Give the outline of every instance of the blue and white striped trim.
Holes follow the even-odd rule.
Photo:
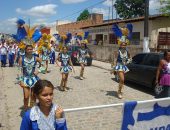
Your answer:
[[[117,65],[113,68],[115,72],[116,71],[123,71],[125,73],[129,71],[130,70],[126,67],[128,66],[122,65]]]

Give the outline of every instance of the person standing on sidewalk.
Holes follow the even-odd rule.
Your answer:
[[[9,45],[8,52],[8,57],[9,63],[9,67],[13,67],[14,63],[14,57],[15,59],[14,55],[15,57],[15,53],[13,49],[13,43],[12,41]]]
[[[87,63],[87,57],[89,57],[89,54],[87,48],[86,42],[87,41],[83,40],[81,42],[81,47],[78,52],[78,60],[80,64],[81,67],[80,72],[80,79],[83,80],[84,78],[84,76],[83,78],[85,66]]]
[[[127,24],[127,25],[126,29],[125,27],[123,28],[119,28],[115,23],[113,26],[113,30],[116,35],[118,38],[118,43],[120,46],[118,50],[117,61],[116,60],[116,65],[117,66],[113,67],[114,73],[115,71],[117,76],[118,74],[119,79],[119,83],[117,95],[119,99],[122,99],[123,95],[123,93],[125,73],[127,73],[129,70],[126,65],[129,61],[130,63],[130,55],[126,47],[129,43],[129,39],[131,38],[132,32],[133,27],[132,24]]]
[[[70,55],[66,52],[68,51],[66,46],[65,45],[62,49],[62,53],[61,51],[56,61],[57,66],[61,67],[60,68],[60,71],[62,75],[61,83],[60,84],[60,88],[62,91],[66,91],[68,78],[69,72],[72,71],[73,68],[73,72],[75,72],[74,69],[71,59]],[[61,64],[60,66],[58,62],[61,62]]]
[[[7,47],[5,47],[5,40],[3,39],[0,41],[2,42],[2,46],[0,47],[0,51],[1,59],[0,57],[1,61],[1,67],[5,67],[6,66],[7,54]]]
[[[160,60],[160,62],[157,70],[156,79],[156,84],[158,84],[162,86],[163,86],[163,91],[161,92],[160,93],[158,96],[155,97],[158,98],[170,97],[170,50],[167,51],[165,51],[164,54],[164,59]]]

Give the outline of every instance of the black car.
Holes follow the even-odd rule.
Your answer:
[[[79,65],[78,60],[78,56],[77,58],[78,52],[78,51],[80,48],[80,46],[70,46],[68,52],[70,54],[73,65]],[[88,47],[87,48],[89,55],[89,57],[87,57],[87,66],[91,66],[92,64],[92,59],[93,61],[92,54],[92,53]]]
[[[163,57],[163,53],[141,53],[136,55],[132,58],[132,62],[128,64],[127,65],[130,71],[129,72],[125,74],[125,78],[127,81],[131,81],[145,86],[150,87],[154,89],[155,94],[159,94],[161,90],[161,88],[156,86],[155,84],[156,74],[157,68],[159,64],[159,62]]]

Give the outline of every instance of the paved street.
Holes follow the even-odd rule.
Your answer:
[[[94,66],[86,67],[85,70],[85,80],[78,80],[79,70],[79,66],[75,66],[76,74],[71,73],[69,77],[68,84],[69,90],[66,92],[62,92],[57,89],[60,83],[61,76],[59,70],[59,68],[54,65],[49,65],[50,73],[46,74],[39,74],[40,78],[50,80],[54,84],[55,88],[54,94],[55,94],[54,98],[54,102],[60,105],[65,109],[72,108],[82,107],[120,103],[127,101],[136,100],[145,100],[154,98],[150,89],[144,88],[136,89],[141,86],[129,84],[125,87],[124,94],[124,98],[120,100],[116,97],[116,93],[118,84],[113,80],[115,75],[111,75],[108,69],[102,69],[95,66],[101,66],[100,63],[103,67],[108,68],[109,64],[106,64],[102,62],[94,62]],[[17,83],[15,84],[16,80],[15,80],[17,72],[17,68],[10,68],[6,67],[0,69],[0,87],[1,85],[0,94],[1,105],[0,110],[0,123],[1,125],[0,130],[18,130],[21,120],[20,114],[21,110],[23,97],[22,94],[22,90]],[[116,130],[120,129],[121,121],[122,111],[121,107],[116,107],[114,108],[109,108],[75,112],[66,113],[67,122],[69,130]]]

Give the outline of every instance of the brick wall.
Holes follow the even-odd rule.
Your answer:
[[[43,33],[50,34],[50,28],[44,28],[42,29],[41,30],[42,35]]]
[[[69,32],[73,34],[77,33],[78,32],[83,32],[82,29],[79,29],[86,26],[89,26],[103,23],[103,15],[99,14],[92,14],[92,16],[91,14],[87,20],[85,20],[79,21],[66,24],[61,25],[57,25],[57,30],[60,35],[67,34],[65,33]]]

